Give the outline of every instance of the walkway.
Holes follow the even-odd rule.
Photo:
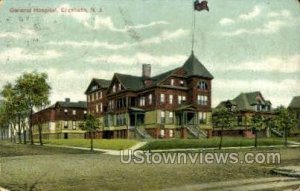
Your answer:
[[[215,191],[233,191],[231,190],[240,191],[249,191],[274,190],[281,190],[285,189],[292,188],[299,191],[300,189],[300,179],[295,178],[283,177],[272,177],[268,178],[260,178],[246,179],[231,181],[214,182],[201,184],[189,185],[184,186],[165,189],[162,191],[188,191],[192,190],[195,191],[199,190],[204,191],[208,190]]]

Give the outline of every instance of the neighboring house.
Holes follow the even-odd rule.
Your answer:
[[[215,108],[221,107],[225,107],[237,113],[237,117],[235,125],[235,127],[231,129],[226,130],[223,134],[228,135],[242,135],[247,137],[251,137],[253,136],[252,131],[250,124],[251,124],[251,119],[254,114],[259,112],[259,113],[265,117],[265,119],[271,118],[273,116],[272,111],[272,105],[270,101],[265,99],[259,90],[254,92],[242,93],[241,93],[235,98],[231,100],[223,101]],[[214,130],[213,135],[217,135],[216,136],[220,134],[220,129],[215,127],[215,124],[214,126]]]
[[[63,138],[63,139],[74,138],[85,138],[85,131],[81,130],[80,126],[82,125],[87,113],[87,106],[86,102],[81,101],[77,102],[71,102],[69,98],[66,98],[65,101],[59,101],[47,108],[33,114],[32,119],[34,134],[34,138],[38,138],[38,126],[42,127],[42,133],[44,138],[54,138],[58,139]]]
[[[288,107],[288,108],[296,113],[297,121],[297,125],[293,132],[293,134],[298,135],[300,135],[300,96],[294,96],[292,100]]]
[[[111,81],[96,79],[92,80],[86,92],[88,104],[88,112],[92,113],[100,119],[99,137],[108,138],[133,138],[137,137],[148,138],[169,138],[178,137],[185,138],[189,136],[194,137],[207,136],[207,131],[211,133],[211,82],[213,77],[210,73],[199,61],[192,53],[186,62],[182,66],[155,76],[151,76],[151,65],[143,63],[142,76],[134,76],[126,74],[115,73]]]

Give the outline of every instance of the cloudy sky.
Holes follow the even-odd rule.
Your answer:
[[[177,67],[183,64],[191,52],[191,34],[193,13],[192,8],[192,0],[101,0],[95,1],[91,0],[53,1],[49,2],[37,0],[4,0],[0,8],[0,84],[1,88],[8,80],[12,82],[25,71],[32,71],[47,72],[49,76],[49,82],[52,87],[51,98],[52,102],[69,97],[73,100],[85,100],[84,92],[92,78],[99,78],[110,79],[114,72],[141,75],[141,63],[152,63],[152,75]],[[213,106],[217,105],[221,100],[231,99],[243,92],[260,90],[266,99],[270,99],[274,106],[282,104],[287,105],[293,96],[300,95],[300,3],[296,0],[253,0],[249,1],[237,0],[208,0],[210,11],[196,12],[195,44],[194,51],[199,60],[209,69],[214,76],[213,85]],[[49,12],[38,12],[33,8],[46,10]],[[24,13],[19,9],[31,9]],[[85,8],[88,12],[76,12]],[[64,12],[68,10],[75,10],[75,12]]]

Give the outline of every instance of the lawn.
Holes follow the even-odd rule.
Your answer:
[[[214,137],[214,138],[208,139],[205,138],[201,139],[177,139],[159,140],[155,140],[151,141],[141,148],[141,150],[146,150],[167,149],[175,149],[196,148],[214,148],[219,146],[220,137]],[[250,139],[237,137],[224,137],[223,140],[223,147],[233,147],[250,146],[254,146],[254,139]],[[283,144],[283,139],[281,138],[258,138],[258,146],[284,145]]]
[[[133,146],[139,142],[137,140],[125,139],[94,139],[94,148],[105,149],[120,150],[129,148]],[[81,147],[90,148],[90,140],[88,139],[51,139],[47,140],[42,141],[46,144],[60,145],[77,147]]]
[[[6,157],[0,157],[1,170],[0,181],[1,186],[11,190],[30,190],[65,191],[69,190],[76,191],[115,190],[113,191],[124,190],[139,191],[158,190],[166,188],[174,187],[219,181],[224,181],[268,177],[274,176],[268,171],[278,165],[270,164],[227,164],[223,165],[217,164],[172,164],[121,164],[119,156],[113,156],[96,153],[92,153],[88,151],[74,150],[75,153],[62,153],[70,149],[60,149],[49,147],[33,146],[5,143],[0,141],[0,149],[1,153],[6,153]],[[300,165],[300,148],[281,148],[276,150],[281,153],[283,165]],[[21,150],[25,153],[29,153],[25,156],[14,155]],[[271,150],[267,149],[262,151],[268,152]],[[77,153],[82,152],[86,154]]]

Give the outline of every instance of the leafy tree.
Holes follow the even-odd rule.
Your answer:
[[[46,73],[41,73],[33,72],[31,73],[25,73],[17,79],[16,84],[16,89],[24,101],[28,113],[29,123],[29,132],[31,143],[32,144],[34,144],[32,125],[32,117],[34,108],[40,109],[44,107],[50,103],[49,100],[49,96],[51,88],[47,82],[48,77]]]
[[[95,117],[94,115],[90,114],[89,114],[86,116],[85,123],[81,126],[82,130],[86,130],[89,134],[90,140],[90,146],[92,152],[93,150],[93,143],[94,135],[98,126],[99,122],[98,121]]]
[[[296,126],[297,121],[296,120],[296,114],[283,106],[281,106],[275,109],[275,116],[273,119],[273,123],[274,127],[284,132],[285,146],[287,146],[287,138],[291,129]]]
[[[257,147],[257,145],[258,131],[259,131],[263,128],[264,124],[264,120],[263,116],[259,113],[255,113],[252,117],[251,120],[250,124],[251,124],[253,131],[255,135],[255,145],[253,146]]]
[[[219,149],[223,148],[222,147],[223,141],[223,134],[224,128],[227,129],[231,128],[235,125],[236,121],[236,116],[234,112],[227,108],[223,107],[220,107],[213,111],[213,120],[216,127],[221,127],[220,140],[219,145]]]
[[[7,138],[8,136],[8,122],[9,124],[5,109],[5,107],[4,103],[0,103],[0,138],[3,139]]]

